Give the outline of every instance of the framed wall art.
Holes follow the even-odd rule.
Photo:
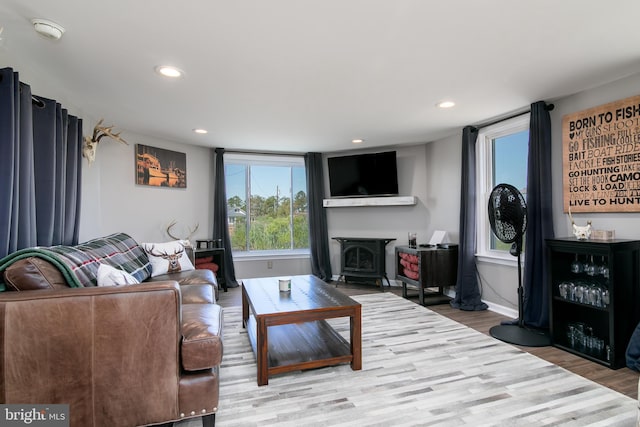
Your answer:
[[[186,153],[183,153],[155,147],[140,144],[136,144],[136,183],[140,185],[145,185],[159,187],[182,188],[186,188],[187,184]]]
[[[640,212],[640,95],[638,95],[564,116],[562,122],[563,158],[563,182],[564,212],[571,208],[572,212]]]

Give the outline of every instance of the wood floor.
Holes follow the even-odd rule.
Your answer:
[[[625,367],[617,370],[613,370],[551,346],[549,347],[518,347],[523,350],[566,369],[576,374],[619,392],[637,400],[639,373]],[[476,330],[488,335],[491,327],[499,324],[508,318],[488,310],[475,312],[462,311],[453,308],[448,304],[431,305],[428,308],[442,315]],[[342,292],[348,295],[359,295],[380,292],[380,288],[370,285],[348,284],[340,283],[337,288]],[[241,294],[239,288],[233,288],[226,292],[221,292],[219,302],[221,306],[241,305]],[[401,295],[401,287],[385,287],[383,291]],[[410,299],[418,304],[417,297]]]

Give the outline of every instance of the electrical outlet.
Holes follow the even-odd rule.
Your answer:
[[[267,267],[268,269],[272,269],[273,267],[273,261],[267,261]]]

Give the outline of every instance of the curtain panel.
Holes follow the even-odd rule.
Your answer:
[[[56,101],[32,95],[30,86],[19,81],[19,74],[10,68],[0,69],[0,258],[23,248],[35,246],[74,245],[78,243],[78,234],[80,207],[82,153],[82,119],[72,116]]]
[[[549,167],[552,158],[551,151],[551,123],[549,111],[554,108],[552,104],[548,105],[542,101],[531,104],[528,163],[527,170],[527,229],[525,234],[524,293],[523,310],[524,314],[523,319],[525,325],[545,329],[549,327],[548,287],[546,282],[548,275],[548,266],[545,240],[554,237],[552,210],[552,179]]]
[[[324,178],[321,153],[309,153],[304,155],[307,185],[309,227],[309,242],[312,274],[326,282],[332,281],[332,273],[330,261],[330,255],[328,239],[328,228],[325,210],[323,206],[324,190]]]
[[[224,148],[216,148],[212,151],[214,156],[215,172],[214,193],[213,232],[213,239],[219,239],[223,242],[223,246],[227,249],[224,251],[225,279],[226,288],[231,288],[239,286],[235,277],[235,268],[233,263],[232,248],[227,222],[228,222],[227,204],[225,174],[224,161]]]
[[[462,141],[462,153],[461,168],[462,172],[461,183],[460,216],[460,241],[457,274],[456,293],[455,297],[450,303],[452,307],[468,311],[486,310],[488,306],[482,301],[478,281],[475,256],[476,246],[476,144],[479,129],[467,125],[463,130]]]

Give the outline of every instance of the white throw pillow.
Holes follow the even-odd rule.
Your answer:
[[[152,267],[152,271],[151,276],[154,277],[162,274],[193,270],[194,267],[189,258],[184,246],[180,240],[162,243],[143,243],[142,246],[147,254]]]
[[[98,269],[97,276],[97,286],[115,286],[136,284],[140,283],[135,277],[125,271],[116,268],[109,265],[104,264],[100,264]]]

